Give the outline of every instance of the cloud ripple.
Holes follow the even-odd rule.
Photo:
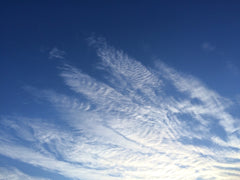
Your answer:
[[[228,110],[233,105],[232,101],[223,97],[216,92],[208,88],[196,78],[176,71],[162,62],[156,62],[152,68],[143,65],[123,52],[108,45],[104,39],[90,38],[88,43],[94,47],[101,61],[98,70],[103,71],[108,75],[101,78],[89,76],[77,68],[67,64],[62,67],[60,75],[66,84],[75,94],[60,94],[53,90],[44,90],[28,87],[30,92],[52,104],[58,111],[62,121],[68,125],[63,127],[60,123],[50,122],[46,119],[34,119],[25,117],[7,116],[2,117],[2,123],[0,143],[0,154],[41,168],[45,170],[57,173],[69,178],[87,180],[102,179],[106,180],[125,179],[129,180],[142,179],[150,180],[169,179],[240,179],[240,140],[239,119],[231,115]]]

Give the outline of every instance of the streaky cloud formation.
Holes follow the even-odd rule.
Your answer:
[[[49,53],[49,59],[55,59],[53,58],[58,59],[65,59],[65,57],[64,57],[66,53],[65,52],[61,50],[56,47],[54,47]]]
[[[2,168],[1,166],[0,171],[0,179],[2,180],[6,180],[4,179],[9,180],[7,179],[12,180],[23,180],[21,179],[28,180],[48,180],[50,179],[42,178],[41,178],[30,176],[22,172],[15,168]]]
[[[0,154],[66,177],[71,179],[92,180],[102,179],[107,180],[125,179],[129,180],[144,179],[148,180],[171,179],[201,179],[236,180],[240,178],[240,124],[239,117],[235,117],[228,111],[233,104],[232,100],[223,97],[215,91],[210,89],[195,77],[181,73],[158,60],[153,67],[147,67],[138,61],[130,57],[125,53],[107,44],[103,38],[90,37],[88,41],[90,45],[95,48],[97,55],[101,61],[96,70],[104,71],[107,75],[101,78],[88,75],[70,64],[64,64],[60,70],[60,76],[68,88],[72,90],[72,94],[62,94],[54,90],[44,90],[28,86],[27,91],[40,98],[47,101],[55,107],[61,117],[58,121],[64,122],[66,126],[48,119],[12,116],[1,116]]]

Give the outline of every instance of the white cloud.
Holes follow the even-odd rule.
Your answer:
[[[101,60],[101,70],[105,70],[110,77],[103,82],[82,72],[75,67],[66,64],[61,70],[61,76],[66,84],[74,93],[81,94],[82,100],[70,95],[59,94],[52,90],[39,90],[28,86],[27,90],[40,98],[47,100],[59,111],[60,121],[68,123],[70,127],[61,127],[61,122],[55,124],[45,120],[11,116],[2,118],[2,127],[1,134],[10,134],[6,129],[10,129],[15,136],[7,135],[11,138],[0,138],[0,154],[74,179],[107,179],[111,180],[120,179],[134,180],[139,179],[195,179],[199,178],[206,179],[235,179],[240,174],[238,170],[240,157],[239,136],[239,126],[236,119],[226,110],[233,102],[223,97],[216,92],[210,89],[196,78],[178,72],[162,63],[158,63],[154,68],[147,67],[124,53],[109,46],[104,40],[92,39],[90,43],[97,48],[97,54]],[[26,145],[17,143],[24,140]],[[168,85],[172,88],[169,92]]]
[[[34,177],[26,174],[19,170],[15,168],[12,168],[0,167],[0,180],[24,180],[22,179],[27,180],[49,180],[46,178]]]
[[[54,47],[49,53],[49,59],[55,59],[53,58],[58,59],[65,59],[65,57],[64,57],[66,53],[64,51],[60,50],[56,47]]]
[[[194,77],[185,75],[178,73],[173,69],[168,67],[162,63],[157,63],[157,67],[158,67],[161,75],[168,80],[172,81],[173,85],[177,88],[177,90],[188,95],[188,104],[185,100],[183,105],[180,104],[182,109],[183,109],[189,113],[193,113],[200,121],[205,119],[201,116],[206,115],[212,116],[212,121],[219,119],[220,125],[224,127],[226,131],[231,133],[239,129],[239,126],[235,126],[238,121],[230,115],[226,110],[232,103],[230,100],[220,96],[220,95],[212,90],[208,89],[205,85],[195,78]],[[192,99],[199,99],[200,104],[195,105],[189,102]]]

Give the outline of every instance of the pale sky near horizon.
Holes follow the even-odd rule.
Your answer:
[[[130,1],[29,1],[13,1],[0,2],[0,128],[0,180],[20,180],[24,179],[35,180],[73,180],[160,180],[238,180],[240,176],[240,55],[240,2],[236,1]]]

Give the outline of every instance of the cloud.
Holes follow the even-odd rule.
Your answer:
[[[64,57],[66,53],[64,51],[60,50],[56,47],[54,47],[49,53],[49,59],[55,59],[53,58],[58,59],[65,59],[65,57]]]
[[[219,120],[220,125],[222,125],[227,132],[233,132],[240,127],[235,128],[235,124],[236,120],[230,114],[225,111],[232,103],[230,100],[220,96],[220,95],[212,90],[208,89],[205,85],[195,78],[191,76],[188,76],[178,73],[173,69],[168,67],[162,63],[158,63],[157,66],[164,77],[171,81],[172,81],[173,85],[177,88],[177,90],[187,95],[189,100],[197,99],[201,104],[194,104],[190,102],[185,101],[180,108],[184,108],[185,111],[189,113],[190,112],[194,114],[199,120],[203,120],[202,123],[204,124],[203,116],[212,116],[213,120]]]
[[[48,180],[50,179],[37,177],[30,176],[15,168],[12,168],[0,167],[0,180],[9,180],[7,179],[16,180],[23,180],[21,179],[28,180]]]
[[[202,45],[202,48],[207,51],[213,51],[217,48],[215,46],[208,42],[204,42]]]
[[[210,89],[195,77],[181,73],[159,61],[152,67],[147,67],[122,51],[108,45],[104,39],[92,38],[89,44],[94,47],[101,62],[97,68],[106,73],[106,78],[93,77],[68,64],[62,66],[60,76],[67,87],[73,91],[68,94],[60,94],[54,90],[43,90],[28,86],[26,89],[35,96],[48,102],[55,107],[60,118],[55,122],[48,119],[12,116],[5,116],[1,117],[0,142],[0,154],[67,177],[75,179],[93,180],[102,179],[112,180],[121,179],[133,180],[138,179],[187,179],[238,179],[240,175],[239,169],[240,163],[240,140],[239,119],[228,112],[233,103],[231,100],[223,97],[215,91]],[[63,127],[63,123],[68,125]]]
[[[226,62],[226,67],[232,74],[237,75],[238,75],[240,71],[238,66],[236,66],[233,62],[229,61]]]

